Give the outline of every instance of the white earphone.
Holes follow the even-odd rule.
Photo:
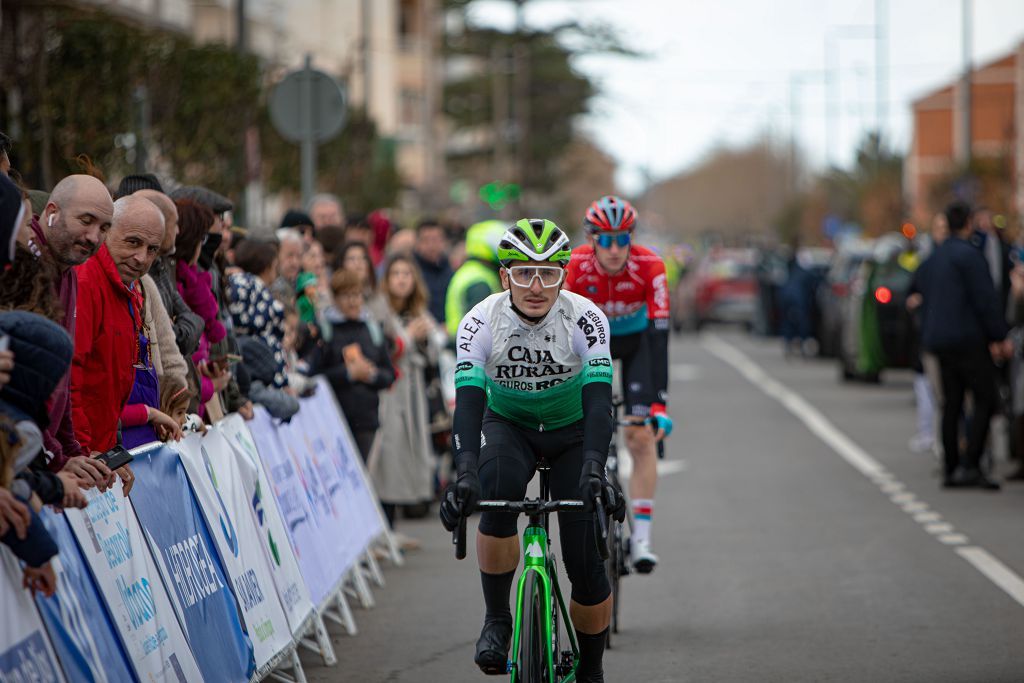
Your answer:
[[[48,227],[52,227],[53,226],[54,214],[50,214],[49,218],[48,219]]]

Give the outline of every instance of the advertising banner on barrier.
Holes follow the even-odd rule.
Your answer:
[[[57,580],[57,591],[49,599],[37,593],[36,603],[49,635],[55,652],[69,680],[96,683],[130,683],[134,680],[130,665],[98,590],[64,516],[46,508],[39,514],[59,549],[59,555],[52,560]]]
[[[66,510],[65,515],[73,531],[79,546],[91,569],[138,678],[153,683],[183,683],[201,679],[200,671],[182,631],[166,590],[129,500],[123,494],[119,480],[111,490],[101,494],[96,488],[87,491],[88,507],[83,510]]]
[[[316,458],[333,462],[342,486],[332,494],[332,500],[341,505],[347,505],[347,512],[344,517],[353,535],[348,542],[348,548],[357,555],[363,551],[371,541],[383,531],[383,522],[381,512],[360,455],[327,380],[319,376],[317,394],[303,400],[299,416],[301,424],[308,435]]]
[[[18,562],[5,546],[0,546],[0,604],[3,608],[3,617],[0,621],[0,681],[29,681],[41,683],[57,683],[65,680],[57,661],[39,615],[29,592],[21,587],[22,571]]]
[[[132,466],[136,479],[132,494],[134,508],[186,631],[189,642],[205,680],[246,683],[255,671],[255,661],[251,642],[243,631],[238,615],[238,607],[203,516],[196,502],[177,452],[162,443],[133,450],[134,460]]]
[[[262,406],[256,406],[254,419],[247,423],[268,477],[299,566],[301,574],[314,604],[320,605],[343,575],[345,568],[333,564],[328,539],[333,539],[338,531],[333,517],[325,517],[314,511],[314,497],[309,491],[317,489],[306,484],[301,467],[284,445],[269,413]]]
[[[266,558],[261,548],[262,541],[250,511],[252,504],[239,482],[241,476],[231,449],[219,431],[211,428],[204,437],[194,434],[175,444],[206,520],[212,532],[224,568],[232,584],[254,651],[257,670],[261,671],[277,656],[292,644],[288,623],[275,587]]]
[[[240,477],[239,482],[252,504],[250,510],[263,542],[263,546],[279,597],[284,608],[292,634],[297,636],[314,612],[314,606],[302,577],[291,543],[285,530],[280,511],[251,435],[240,415],[234,414],[221,421],[214,429],[220,430],[235,456]]]

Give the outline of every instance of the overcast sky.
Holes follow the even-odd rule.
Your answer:
[[[858,139],[875,125],[875,43],[872,32],[875,0],[537,0],[528,4],[527,23],[539,27],[570,19],[600,19],[615,25],[626,44],[652,55],[646,59],[587,57],[576,65],[599,81],[603,90],[583,124],[600,146],[619,161],[619,183],[626,193],[641,188],[644,168],[658,180],[693,165],[716,146],[742,144],[767,132],[785,141],[795,120],[797,138],[811,166],[823,167],[830,152],[835,162],[848,166]],[[885,132],[898,148],[907,149],[911,134],[910,102],[954,78],[962,65],[961,0],[885,0],[888,56]],[[973,0],[973,60],[976,65],[1004,55],[1024,39],[1024,0]],[[831,145],[826,146],[824,63],[828,35],[836,56],[837,95]],[[511,25],[513,4],[505,0],[486,0],[475,5],[474,16],[484,22]],[[797,117],[791,117],[791,82],[794,86]]]

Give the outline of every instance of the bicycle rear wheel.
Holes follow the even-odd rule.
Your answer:
[[[546,653],[551,644],[546,642],[545,627],[545,614],[542,584],[536,572],[530,571],[526,577],[524,589],[524,611],[522,618],[517,667],[517,682],[526,683],[555,683],[549,680]]]
[[[608,537],[609,552],[608,558],[605,562],[607,574],[611,589],[612,607],[611,622],[608,629],[606,639],[606,647],[612,649],[612,634],[619,633],[619,607],[621,599],[621,587],[622,569],[624,565],[623,550],[623,525],[617,521],[611,520]]]

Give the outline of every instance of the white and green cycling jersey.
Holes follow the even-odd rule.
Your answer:
[[[562,427],[582,419],[582,387],[589,382],[612,382],[612,366],[609,343],[609,326],[604,313],[587,298],[565,291],[560,292],[552,308],[542,321],[534,325],[526,324],[512,309],[509,291],[490,295],[474,307],[461,321],[456,337],[457,351],[455,387],[476,386],[485,390],[490,410],[522,426],[541,431]]]

